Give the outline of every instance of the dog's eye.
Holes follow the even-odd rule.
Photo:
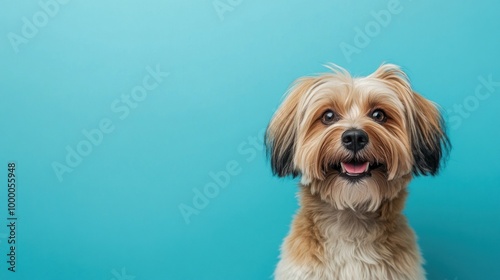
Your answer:
[[[321,119],[322,123],[326,125],[329,125],[335,122],[336,118],[335,114],[332,110],[328,110],[324,112]]]
[[[377,109],[373,111],[371,116],[373,120],[375,120],[377,122],[382,123],[386,122],[387,118],[383,110],[379,109]]]

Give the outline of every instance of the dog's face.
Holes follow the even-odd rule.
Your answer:
[[[396,65],[383,65],[369,77],[353,78],[344,70],[337,67],[332,74],[303,78],[297,81],[276,113],[269,125],[266,137],[266,145],[271,158],[273,172],[280,176],[302,176],[302,185],[311,187],[311,192],[319,194],[322,199],[341,209],[348,208],[362,208],[369,211],[377,209],[383,200],[389,200],[397,196],[413,174],[433,175],[438,171],[442,154],[448,146],[448,141],[444,131],[441,116],[435,105],[412,90],[405,74]]]

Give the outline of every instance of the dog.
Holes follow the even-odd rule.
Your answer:
[[[445,131],[444,121],[437,106],[412,90],[408,77],[398,65],[383,64],[373,73],[364,77],[353,77],[344,69],[335,65],[328,66],[332,72],[298,79],[288,91],[284,100],[272,118],[266,131],[265,142],[273,173],[280,177],[300,177],[299,191],[300,207],[292,223],[290,231],[282,244],[280,259],[274,273],[275,279],[282,280],[327,279],[382,280],[425,279],[423,260],[413,231],[402,213],[408,192],[407,187],[412,177],[420,175],[436,175],[450,148],[450,143]]]

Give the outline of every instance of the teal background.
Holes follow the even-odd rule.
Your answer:
[[[357,75],[368,75],[384,61],[399,64],[409,75],[416,90],[441,105],[446,112],[453,149],[446,167],[437,178],[416,178],[411,184],[406,213],[419,238],[429,279],[500,279],[500,160],[498,113],[500,101],[499,34],[500,22],[498,1],[463,2],[455,1],[399,1],[400,12],[379,30],[373,29],[370,42],[348,57],[340,48],[342,42],[355,46],[356,28],[363,29],[374,20],[373,12],[387,9],[389,1],[179,1],[68,1],[25,43],[19,45],[17,54],[8,36],[12,32],[22,36],[23,16],[31,21],[36,12],[43,11],[37,1],[6,1],[0,3],[0,183],[0,279],[269,279],[279,256],[279,247],[296,209],[296,180],[273,178],[262,148],[261,134],[290,83],[298,77],[325,71],[323,64],[335,62]],[[10,160],[17,163],[17,273],[7,272],[7,164]],[[65,173],[60,182],[53,169],[53,162],[65,163],[68,145],[73,148],[86,139],[81,130],[94,130],[105,117],[114,127],[70,173]],[[142,84],[148,66],[170,74],[122,120],[110,105]],[[228,163],[234,172],[227,183],[187,224],[179,209],[182,204],[192,206],[196,191],[216,182],[211,175],[226,170]],[[487,97],[479,100],[474,93],[481,84],[479,77],[495,81]],[[228,5],[220,17],[213,3]]]

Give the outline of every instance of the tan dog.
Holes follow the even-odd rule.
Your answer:
[[[435,175],[439,169],[441,157],[449,149],[449,142],[444,130],[442,118],[436,106],[412,90],[406,75],[395,65],[385,64],[368,77],[352,78],[343,68],[332,66],[333,73],[298,79],[269,124],[266,137],[266,144],[274,173],[279,176],[301,176],[300,191],[300,208],[292,224],[290,232],[282,246],[281,259],[275,271],[275,278],[288,280],[321,279],[386,280],[425,279],[421,257],[415,235],[402,213],[407,195],[407,186],[413,175]]]

